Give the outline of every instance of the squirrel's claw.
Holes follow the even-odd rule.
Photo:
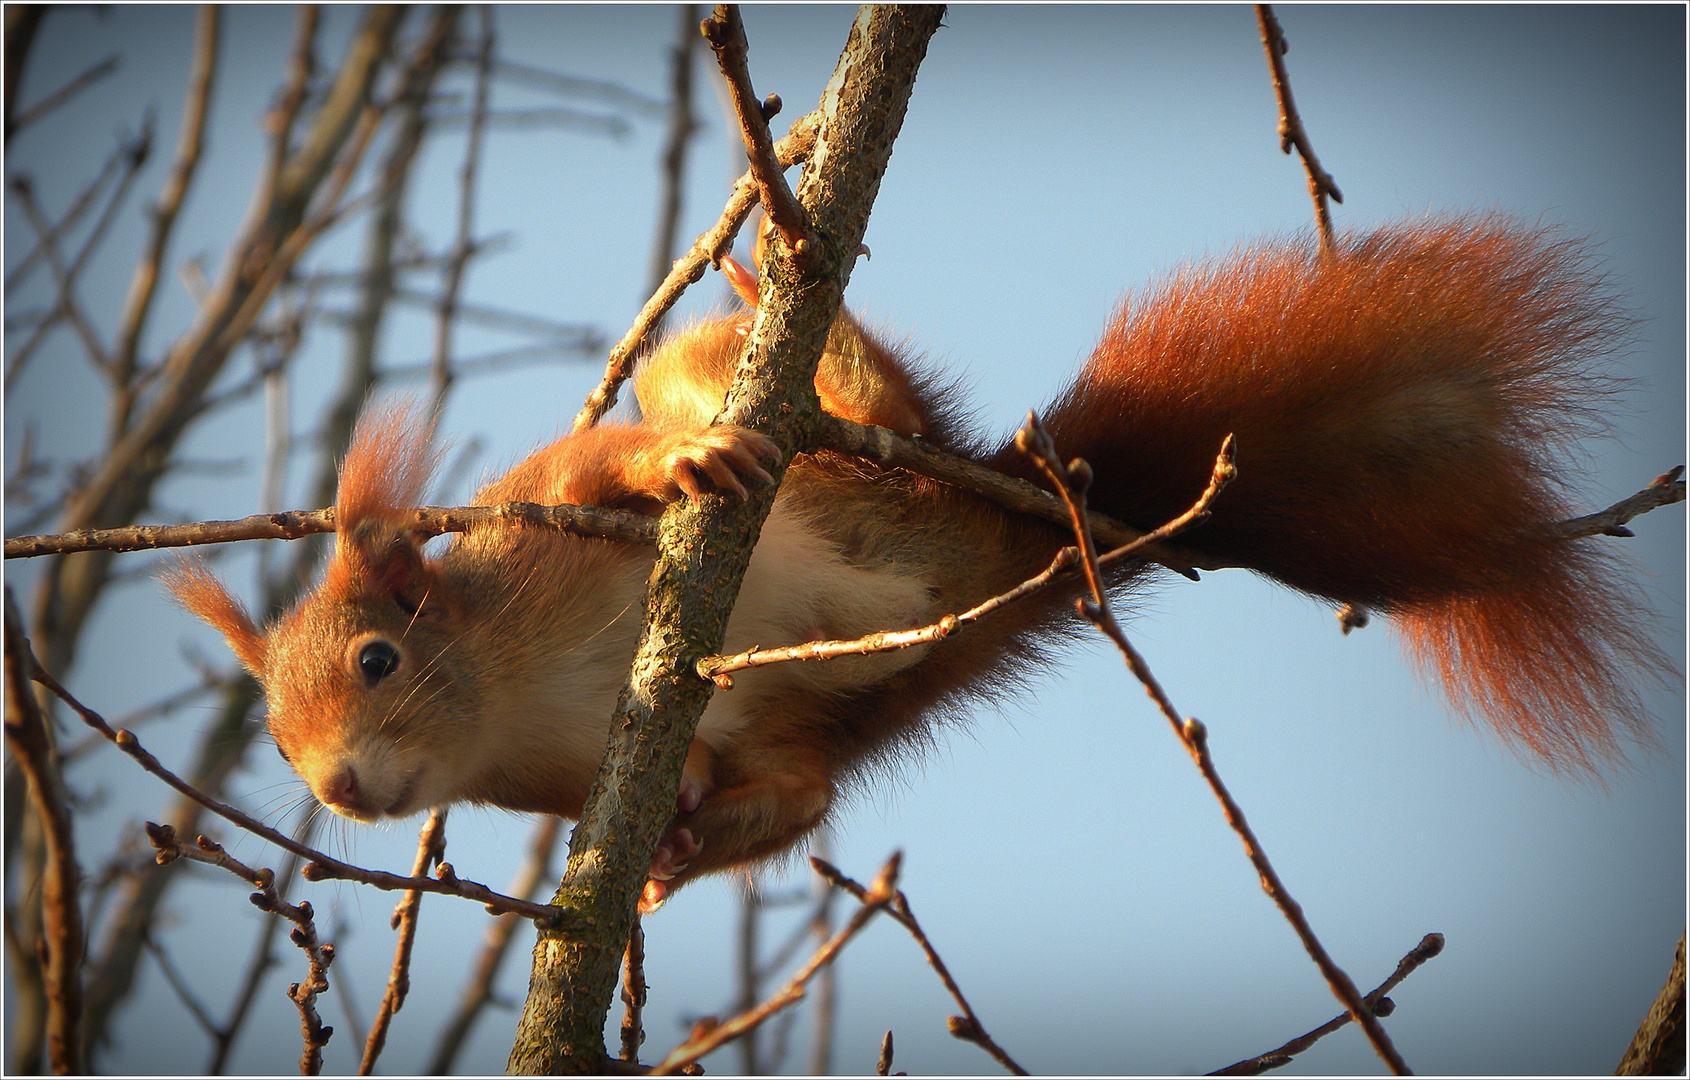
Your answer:
[[[781,451],[779,445],[761,433],[730,425],[716,425],[687,437],[671,449],[664,460],[664,472],[678,494],[684,493],[696,501],[708,490],[730,493],[742,499],[748,496],[746,480],[765,485],[773,483],[772,475],[761,464],[761,460],[778,461]]]

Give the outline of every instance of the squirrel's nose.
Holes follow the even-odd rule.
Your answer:
[[[361,804],[362,793],[356,772],[350,764],[342,764],[334,769],[323,781],[317,793],[320,800],[336,811],[351,811],[368,813],[369,808]]]

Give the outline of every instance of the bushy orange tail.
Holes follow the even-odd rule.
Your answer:
[[[1236,435],[1239,478],[1218,500],[1213,518],[1179,541],[1225,564],[1250,567],[1303,591],[1396,615],[1417,658],[1440,673],[1453,702],[1487,716],[1499,730],[1556,766],[1578,770],[1615,751],[1615,725],[1649,736],[1630,676],[1638,669],[1671,670],[1635,622],[1642,605],[1606,551],[1556,538],[1545,526],[1571,515],[1561,494],[1568,441],[1591,428],[1594,408],[1611,385],[1592,369],[1628,326],[1578,243],[1498,217],[1420,221],[1342,240],[1335,259],[1321,259],[1311,243],[1266,246],[1184,270],[1121,310],[1076,384],[1046,415],[1062,453],[1087,458],[1095,468],[1094,506],[1144,528],[1182,512],[1202,489],[1223,436]]]

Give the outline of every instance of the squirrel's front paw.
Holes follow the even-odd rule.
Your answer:
[[[679,436],[663,455],[661,467],[671,501],[683,492],[696,501],[707,489],[734,494],[743,499],[747,496],[746,481],[754,480],[762,484],[772,483],[772,478],[759,461],[777,462],[781,452],[779,445],[760,433],[731,425],[716,425],[700,431]]]

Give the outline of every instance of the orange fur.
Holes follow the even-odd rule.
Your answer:
[[[1635,624],[1638,600],[1596,544],[1553,540],[1542,527],[1569,514],[1558,494],[1565,443],[1586,428],[1604,386],[1591,365],[1624,328],[1578,246],[1497,218],[1409,223],[1343,241],[1331,262],[1304,245],[1272,244],[1182,271],[1121,310],[1075,384],[1045,415],[1061,452],[1093,463],[1093,506],[1148,529],[1184,510],[1203,487],[1224,434],[1236,433],[1240,477],[1182,544],[1310,593],[1394,615],[1417,658],[1440,675],[1453,699],[1556,767],[1579,770],[1616,751],[1615,725],[1648,738],[1630,676],[1667,666]],[[403,509],[421,497],[430,464],[427,431],[400,410],[361,423],[342,475],[336,553],[320,588],[262,634],[206,572],[184,568],[171,583],[185,605],[220,629],[266,685],[275,740],[322,800],[362,821],[459,799],[578,817],[637,638],[651,550],[547,531],[486,528],[463,535],[432,560],[405,530]],[[939,718],[1002,690],[1076,629],[1070,591],[1051,589],[949,640],[900,652],[746,671],[707,708],[686,766],[674,824],[655,854],[649,902],[691,877],[785,852],[826,816],[840,786],[925,739]],[[1040,570],[1065,539],[1061,531],[934,481],[823,453],[794,460],[757,548],[727,631],[728,651],[914,626],[970,606]],[[477,502],[595,503],[657,513],[667,500],[752,485],[780,449],[754,433],[712,425],[743,347],[744,314],[695,325],[658,347],[636,375],[642,421],[571,435],[541,449],[480,492]],[[1030,475],[1014,447],[984,454],[957,421],[952,398],[842,312],[816,376],[826,408]],[[754,298],[754,278],[734,265],[735,289]],[[1117,569],[1117,589],[1145,570]]]

